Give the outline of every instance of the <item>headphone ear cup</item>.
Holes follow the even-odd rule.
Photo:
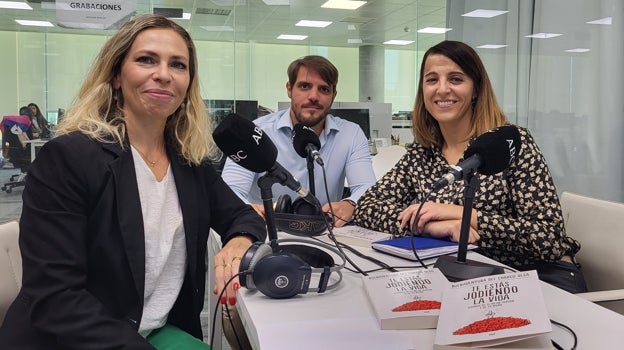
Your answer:
[[[279,299],[289,298],[299,294],[303,294],[307,292],[309,285],[312,271],[310,266],[297,256],[289,253],[281,252],[270,254],[270,255],[258,262],[253,272],[253,278],[256,284],[256,288],[265,295],[272,298]]]
[[[292,213],[292,200],[290,196],[288,195],[280,195],[277,200],[275,205],[274,212],[277,213]]]
[[[248,271],[245,275],[239,278],[241,285],[249,290],[256,290],[256,285],[254,279],[254,271],[258,262],[268,255],[272,253],[272,249],[269,245],[259,242],[255,242],[244,254],[239,268],[239,272]]]
[[[314,216],[316,215],[320,216],[321,214],[320,209],[304,200],[303,198],[297,198],[291,205],[292,213],[302,215],[310,215]]]

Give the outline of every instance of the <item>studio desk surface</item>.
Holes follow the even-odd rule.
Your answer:
[[[361,275],[343,269],[343,280],[337,288],[322,294],[310,293],[299,295],[289,299],[272,299],[257,291],[249,291],[244,288],[240,289],[236,304],[254,349],[278,350],[283,349],[377,349],[432,349],[435,336],[435,329],[402,331],[394,330],[381,330],[363,288]],[[573,329],[578,338],[577,350],[612,349],[624,349],[624,316],[545,283],[542,283],[543,294],[551,319],[564,324]],[[418,265],[412,262],[377,252],[369,248],[357,248],[362,252],[394,266]],[[554,324],[550,337],[565,349],[570,349],[573,344],[573,337],[569,332]],[[371,263],[349,253],[350,258],[364,270],[377,268]],[[492,263],[496,262],[474,252],[468,252],[468,259]]]

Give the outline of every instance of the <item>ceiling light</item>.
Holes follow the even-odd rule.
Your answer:
[[[328,1],[324,3],[324,4],[320,6],[324,8],[345,9],[350,10],[354,10],[360,7],[365,4],[366,4],[366,1],[358,1],[352,0],[354,1],[346,0],[328,0]]]
[[[43,21],[25,20],[14,20],[21,25],[28,26],[33,26],[50,27],[54,27],[54,26],[51,22],[47,21]]]
[[[303,40],[307,38],[309,36],[305,35],[296,35],[282,34],[278,36],[277,39],[290,40]]]
[[[356,26],[352,24],[348,24],[350,25],[347,25],[347,29],[350,31],[356,30]]]
[[[467,17],[486,18],[490,18],[504,14],[510,12],[508,11],[494,10],[478,9],[464,14],[462,14],[462,16]]]
[[[552,33],[535,33],[537,34],[526,35],[525,37],[529,38],[533,38],[546,39],[557,37],[562,35],[564,34]]]
[[[290,5],[290,0],[261,0],[267,5]]]
[[[333,23],[330,21],[322,21],[304,20],[300,20],[295,26],[312,27],[323,28]]]
[[[565,52],[578,53],[589,52],[590,50],[591,49],[583,48],[577,48],[573,49],[565,50]]]
[[[0,8],[14,9],[31,10],[32,10],[32,6],[31,8],[27,3],[23,2],[5,1],[0,1]]]
[[[607,25],[611,25],[612,23],[612,17],[606,17],[604,18],[595,20],[586,22],[586,23],[591,24]]]
[[[360,44],[362,43],[362,39],[348,39],[347,42],[349,44]]]
[[[182,16],[182,19],[186,20],[190,20],[191,16],[191,13],[188,13],[184,12]]]
[[[488,49],[496,49],[506,47],[509,45],[505,45],[489,44],[484,44],[486,45],[477,46],[477,48]]]
[[[443,34],[451,30],[452,30],[452,28],[432,27],[428,27],[420,29],[416,32],[420,33],[439,34]]]
[[[387,40],[389,41],[386,41],[382,44],[395,45],[407,45],[415,42],[411,40]]]
[[[230,26],[200,26],[200,28],[210,32],[231,32],[235,30]]]

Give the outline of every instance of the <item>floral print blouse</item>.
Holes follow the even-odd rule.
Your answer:
[[[519,151],[506,171],[488,176],[478,174],[481,183],[474,199],[473,208],[477,210],[478,232],[481,238],[477,243],[480,253],[509,266],[520,268],[536,263],[557,261],[565,255],[572,256],[580,249],[580,243],[565,234],[561,208],[554,184],[542,153],[527,129],[518,127],[521,138]],[[451,169],[438,147],[426,148],[414,142],[394,167],[373,185],[359,200],[354,215],[355,222],[360,226],[374,230],[391,233],[395,236],[403,235],[397,217],[402,210],[411,204],[420,202],[433,187],[434,183]],[[464,203],[464,181],[458,181],[431,194],[428,201],[460,205]]]

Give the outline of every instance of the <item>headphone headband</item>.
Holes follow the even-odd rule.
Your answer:
[[[298,294],[303,294],[309,292],[316,292],[320,293],[336,288],[343,278],[341,270],[346,264],[346,258],[339,250],[324,242],[295,238],[277,239],[268,244],[256,242],[245,253],[241,261],[240,272],[245,272],[241,275],[240,284],[250,290],[257,289],[267,296],[274,298],[288,298]],[[313,273],[319,275],[318,287],[309,287]],[[336,265],[332,256],[325,250],[329,250],[341,258],[341,263]],[[330,277],[335,272],[339,278],[330,284]],[[298,243],[296,244],[283,244],[285,243]]]

